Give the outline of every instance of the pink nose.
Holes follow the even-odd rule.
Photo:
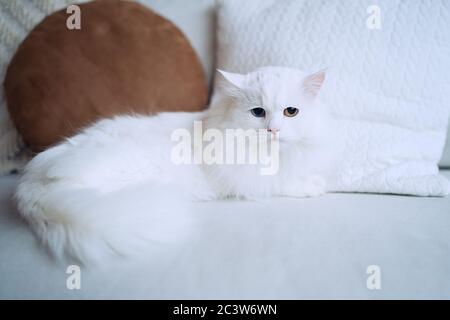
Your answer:
[[[273,134],[277,134],[275,133],[279,132],[279,129],[273,128],[268,128],[267,131]]]

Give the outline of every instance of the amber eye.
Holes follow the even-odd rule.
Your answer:
[[[289,117],[293,117],[297,115],[299,113],[299,109],[290,107],[287,108],[283,110],[285,111],[283,112],[285,116]]]
[[[256,117],[264,117],[265,115],[265,110],[263,108],[257,107],[258,108],[254,108],[250,110],[253,116],[254,115]]]

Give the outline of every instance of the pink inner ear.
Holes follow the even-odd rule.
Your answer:
[[[327,74],[323,71],[319,71],[319,72],[313,74],[306,77],[303,83],[303,88],[305,93],[311,97],[314,98],[316,97],[325,79],[326,75]]]

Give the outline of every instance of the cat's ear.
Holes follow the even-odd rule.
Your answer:
[[[326,70],[322,70],[318,72],[317,72],[306,77],[303,81],[303,92],[312,99],[314,99],[317,95],[325,80],[326,76]]]
[[[241,74],[228,72],[218,69],[217,70],[228,82],[232,84],[238,88],[242,89],[245,85],[245,76]]]

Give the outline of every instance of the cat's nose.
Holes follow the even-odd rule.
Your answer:
[[[273,134],[277,134],[275,133],[279,132],[279,129],[273,128],[268,128],[267,131]]]

